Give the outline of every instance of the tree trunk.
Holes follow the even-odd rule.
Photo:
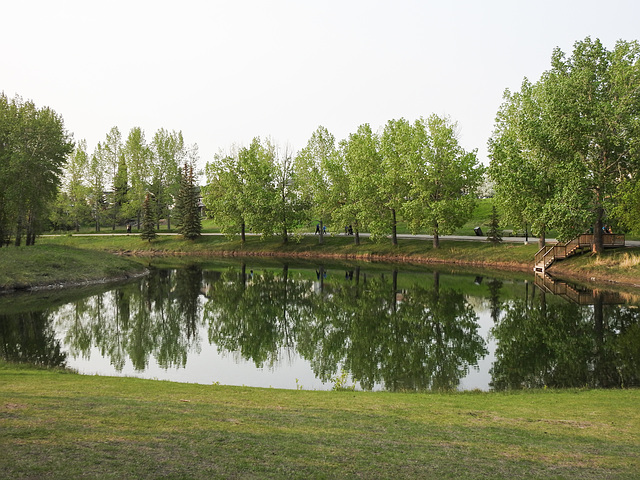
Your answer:
[[[356,224],[354,237],[354,241],[355,245],[360,245],[360,240],[359,229],[357,223]]]
[[[319,243],[320,245],[324,244],[324,228],[323,221],[321,218],[319,225]]]
[[[396,211],[395,209],[391,209],[392,217],[392,243],[393,247],[398,245],[397,236],[397,226]]]
[[[28,218],[27,224],[26,243],[27,246],[33,246],[35,243],[35,239],[36,233],[35,235],[36,226],[35,228],[36,220],[35,218],[31,213]]]
[[[433,231],[433,247],[434,249],[438,249],[440,245],[439,238],[438,224],[436,223],[435,223]]]
[[[604,209],[600,204],[596,209],[596,218],[594,226],[594,234],[592,248],[592,252],[597,254],[601,254],[604,250],[603,239],[603,223]],[[597,195],[599,196],[599,192]]]
[[[539,234],[538,244],[539,248],[543,248],[546,244],[546,232],[544,227]]]
[[[398,274],[398,270],[396,269],[395,268],[392,272],[392,307],[394,314],[397,310],[397,306]]]
[[[244,243],[245,243],[246,239],[246,226],[244,221],[242,221],[241,224],[241,242]]]

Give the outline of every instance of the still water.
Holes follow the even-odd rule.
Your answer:
[[[406,266],[375,264],[337,264],[263,263],[249,259],[245,262],[153,267],[148,277],[123,284],[64,292],[56,291],[0,297],[0,354],[8,360],[64,366],[86,374],[130,376],[185,382],[313,390],[324,390],[341,387],[371,390],[409,391],[573,387],[606,388],[640,386],[640,296],[598,291],[528,275],[504,276],[459,273]]]

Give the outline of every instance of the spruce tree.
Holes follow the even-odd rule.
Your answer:
[[[495,204],[492,208],[492,213],[489,228],[487,240],[488,240],[495,244],[502,242],[502,233],[500,229],[499,220],[496,207],[495,208]]]
[[[194,240],[200,236],[202,228],[200,215],[198,207],[198,191],[194,183],[193,167],[190,167],[185,164],[181,182],[181,186],[176,204],[176,209],[179,216],[179,224],[178,231],[185,239]]]
[[[141,238],[150,242],[156,238],[154,211],[152,207],[150,199],[150,195],[147,193],[142,207],[143,221],[142,226],[142,230],[140,236]]]

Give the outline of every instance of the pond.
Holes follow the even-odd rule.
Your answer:
[[[340,388],[399,391],[458,390],[503,390],[517,388],[572,387],[606,388],[640,386],[640,296],[588,289],[534,275],[472,274],[404,265],[279,262],[249,259],[232,262],[152,265],[148,277],[122,284],[63,291],[0,296],[0,347],[6,360],[72,368],[83,374],[129,376],[198,383],[313,390]]]

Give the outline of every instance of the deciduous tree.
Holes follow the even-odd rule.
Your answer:
[[[483,169],[478,162],[475,151],[466,152],[459,143],[456,123],[445,117],[433,115],[426,120],[422,119],[415,122],[410,138],[408,125],[403,125],[407,132],[404,142],[406,170],[409,174],[405,180],[409,185],[407,199],[404,203],[398,203],[413,233],[426,228],[433,236],[433,246],[438,249],[440,235],[452,233],[469,219],[475,206],[476,190],[482,181]]]
[[[303,200],[310,207],[313,223],[318,222],[319,243],[322,244],[324,240],[325,223],[335,208],[333,197],[335,193],[335,174],[337,166],[337,154],[335,138],[325,127],[319,126],[309,140],[305,148],[299,151],[295,159],[294,165],[297,187]]]

